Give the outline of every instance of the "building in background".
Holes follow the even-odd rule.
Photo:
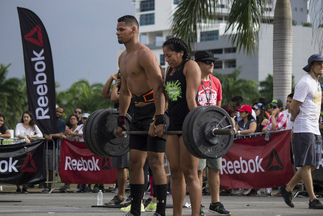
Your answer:
[[[269,74],[273,74],[273,27],[274,11],[276,0],[272,0],[266,7],[266,19],[260,28],[258,40],[258,49],[254,55],[250,56],[243,51],[239,52],[224,33],[226,25],[226,20],[230,11],[230,5],[227,0],[218,5],[219,18],[212,24],[204,24],[198,32],[197,43],[192,47],[193,51],[204,50],[210,50],[219,59],[216,63],[215,70],[224,74],[232,73],[233,69],[241,68],[241,78],[254,80],[258,82],[266,79]],[[171,19],[173,12],[180,0],[134,0],[135,8],[135,15],[140,23],[139,32],[139,40],[150,48],[156,55],[161,66],[166,70],[167,64],[162,49],[162,44],[170,37],[172,37],[171,28]],[[313,39],[312,28],[302,26],[310,22],[309,9],[309,0],[292,0],[291,6],[293,21],[293,73],[296,82],[305,74],[302,69],[306,63],[307,57],[314,53],[319,53],[319,48]],[[118,53],[120,55],[121,49]]]

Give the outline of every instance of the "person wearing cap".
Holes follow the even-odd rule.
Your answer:
[[[78,141],[80,142],[84,142],[83,133],[84,125],[90,115],[89,113],[83,113],[81,117],[82,124],[81,124],[77,127],[75,131],[78,132],[74,134],[74,137],[80,137]],[[78,183],[77,188],[74,192],[83,192],[88,193],[92,192],[91,187],[91,183],[90,185],[89,183],[87,187],[86,184],[79,184]]]
[[[285,130],[287,127],[287,120],[288,120],[286,115],[282,113],[283,108],[283,104],[281,100],[279,99],[274,99],[271,103],[271,107],[272,107],[271,111],[271,115],[269,118],[267,123],[262,130],[262,132],[267,133],[268,130],[273,131],[281,130]]]
[[[222,96],[222,89],[221,84],[219,79],[212,75],[214,68],[214,64],[217,59],[210,51],[199,51],[195,53],[195,60],[198,64],[200,68],[202,73],[201,80],[201,84],[198,90],[197,99],[197,106],[221,106]],[[198,172],[199,178],[202,187],[203,184],[203,171],[207,166],[208,168],[207,176],[209,188],[211,196],[211,202],[209,207],[209,211],[218,214],[226,215],[230,215],[231,213],[225,209],[223,205],[220,201],[220,173],[222,162],[222,157],[215,159],[200,159],[199,163]],[[200,215],[204,213],[201,208]]]
[[[64,112],[63,108],[58,106],[56,109],[56,129],[54,134],[44,134],[44,137],[48,143],[48,148],[46,151],[46,157],[48,165],[48,182],[52,182],[53,180],[53,176],[54,164],[53,151],[56,147],[60,146],[60,140],[64,138],[66,138],[65,133],[66,127],[66,123],[62,118]],[[45,183],[44,185],[44,189],[41,191],[44,193],[49,193],[51,190],[51,183]]]
[[[293,147],[295,162],[295,167],[300,167],[289,182],[285,185],[278,187],[286,204],[291,207],[295,207],[292,201],[293,196],[292,192],[294,188],[299,182],[303,181],[304,185],[309,197],[309,209],[323,209],[323,205],[317,198],[314,192],[313,188],[312,171],[318,166],[322,156],[321,152],[322,140],[319,128],[319,119],[321,107],[321,97],[322,92],[319,80],[321,75],[323,74],[323,56],[319,54],[313,54],[308,59],[308,64],[302,69],[308,73],[300,79],[295,88],[293,99],[290,106],[291,114],[291,121],[294,121],[294,127],[293,131],[294,135],[294,140]]]
[[[244,104],[243,98],[240,96],[234,96],[231,100],[231,105],[234,111],[236,116],[235,115],[234,119],[236,123],[240,121],[242,118],[240,117],[240,113],[236,111],[238,110],[236,109],[239,109],[243,107],[244,106],[243,102]],[[252,110],[252,115],[255,120],[256,118],[256,114],[254,110]]]
[[[251,108],[255,111],[256,115],[257,127],[257,132],[262,132],[263,127],[265,126],[268,121],[267,114],[266,116],[265,110],[265,106],[261,103],[257,103]]]
[[[241,120],[235,125],[235,130],[237,135],[246,135],[251,133],[255,133],[257,129],[257,124],[252,114],[252,110],[251,106],[247,105],[244,105],[240,108],[236,110],[240,113]]]

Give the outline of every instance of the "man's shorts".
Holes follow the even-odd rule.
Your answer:
[[[321,151],[322,147],[322,140],[321,135],[316,135],[312,133],[294,133],[294,139],[293,148],[295,159],[295,167],[301,167],[305,165],[308,165],[314,167],[314,166],[318,166],[320,161],[321,161],[322,155]]]
[[[148,135],[130,135],[129,142],[129,148],[143,151],[160,152],[165,152],[165,139],[163,138],[155,137],[151,137]],[[153,120],[152,119],[155,113],[155,107],[154,103],[153,103],[140,107],[134,107],[134,113],[131,122],[129,131],[146,131],[148,132],[150,125],[151,124]]]
[[[216,170],[221,170],[222,168],[222,157],[215,159],[200,159],[199,162],[198,170],[202,170],[207,167],[209,167]]]
[[[127,152],[127,153],[121,156],[117,157],[112,157],[112,168],[120,168],[118,169],[128,168],[129,166],[129,152]]]

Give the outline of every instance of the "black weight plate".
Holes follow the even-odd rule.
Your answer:
[[[197,113],[198,106],[188,113],[184,120],[182,130],[182,135],[184,143],[184,144],[188,151],[194,156],[199,158],[199,157],[192,147],[190,146],[192,146],[191,142],[193,141],[190,137],[191,132],[190,129],[191,123],[189,122],[193,122],[190,120],[194,117],[192,116]]]
[[[102,145],[103,145],[101,141],[98,141],[98,137],[101,136],[105,136],[103,135],[102,135],[97,132],[97,128],[100,121],[102,121],[103,116],[111,113],[113,109],[106,109],[104,110],[103,110],[96,115],[92,122],[91,130],[90,135],[92,143],[92,144],[94,148],[98,154],[97,155],[105,157],[107,157],[106,153],[102,150]]]
[[[199,143],[195,143],[194,136],[194,122],[197,120],[195,120],[197,117],[205,108],[201,107],[197,107],[194,112],[194,114],[193,114],[190,122],[189,123],[189,137],[191,144],[192,151],[195,153],[196,157],[203,159],[208,158],[204,155],[206,154],[201,154],[198,150],[197,152],[195,146],[198,145],[199,145]]]
[[[225,135],[217,135],[215,139],[207,137],[205,131],[206,127],[210,125],[210,123],[216,123],[219,129],[223,128],[227,128],[227,126],[232,126],[228,129],[233,129],[233,125],[230,117],[225,110],[219,107],[215,106],[204,106],[199,110],[199,114],[189,123],[192,124],[192,146],[195,151],[199,155],[203,155],[204,158],[208,158],[212,159],[214,158],[218,158],[224,155],[228,152],[232,145],[234,137],[235,136],[231,134]],[[224,115],[226,117],[223,119]]]
[[[113,134],[117,126],[117,118],[119,114],[118,110],[114,109],[113,109],[109,111],[111,112],[102,113],[98,119],[96,126],[95,125],[96,142],[105,156],[109,156],[114,157],[121,156],[128,152],[129,150],[129,136],[125,137],[117,137]],[[131,116],[127,114],[125,124],[128,130],[130,126]]]
[[[87,147],[90,151],[96,155],[102,156],[98,150],[96,150],[95,146],[93,146],[93,142],[91,138],[91,128],[93,125],[93,121],[98,114],[104,110],[105,109],[99,109],[101,110],[97,110],[90,114],[90,115],[84,125],[83,131],[83,135],[84,141]]]

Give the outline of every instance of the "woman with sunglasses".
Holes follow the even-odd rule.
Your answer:
[[[281,130],[285,130],[287,127],[287,120],[288,120],[286,115],[282,113],[283,108],[283,104],[281,100],[279,99],[275,100],[274,99],[271,103],[272,111],[270,118],[269,118],[267,123],[263,129],[262,128],[262,132],[267,133],[268,130],[273,131]]]
[[[247,105],[244,105],[239,109],[236,110],[240,112],[240,117],[242,118],[235,126],[236,131],[235,129],[237,135],[245,135],[256,132],[257,128],[257,124],[256,121],[252,115],[252,110],[251,106]]]
[[[263,127],[265,126],[268,121],[268,120],[267,116],[265,112],[264,105],[262,103],[258,103],[254,105],[252,109],[255,111],[257,119],[256,118],[257,124],[257,132],[262,132]]]

